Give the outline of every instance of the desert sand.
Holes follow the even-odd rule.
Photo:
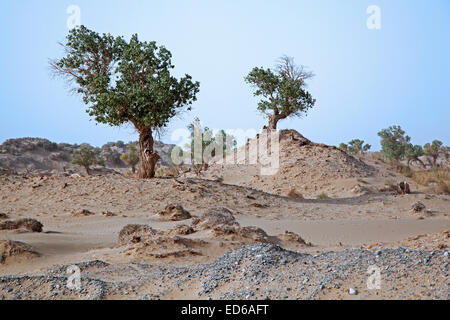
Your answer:
[[[393,170],[387,165],[368,156],[353,157],[333,147],[312,143],[294,131],[284,131],[281,137],[280,171],[274,176],[259,176],[255,165],[213,165],[199,176],[189,173],[178,176],[141,180],[119,171],[88,176],[81,174],[0,173],[0,223],[26,218],[37,219],[43,226],[42,232],[34,232],[22,227],[0,230],[0,298],[9,299],[337,299],[450,299],[448,256],[450,244],[450,196],[433,194]],[[82,290],[67,289],[67,267],[74,264],[81,268]],[[370,265],[379,268],[381,275],[381,287],[373,290],[366,285]],[[410,194],[398,194],[385,186],[407,180],[412,189]],[[411,209],[417,201],[425,206],[419,210]],[[326,193],[327,198],[317,199],[319,193]],[[298,196],[288,195],[293,189]]]

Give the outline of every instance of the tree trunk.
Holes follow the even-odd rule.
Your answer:
[[[277,124],[279,119],[275,115],[272,115],[270,116],[269,117],[268,129],[270,130],[276,130],[277,128]]]
[[[269,119],[268,128],[266,129],[272,130],[276,130],[277,128],[277,124],[279,120],[287,118],[288,114],[282,113],[275,113],[277,114],[269,115],[268,114]]]
[[[136,166],[134,165],[133,164],[131,170],[132,168],[132,173],[135,174],[136,170]]]
[[[154,141],[152,136],[152,132],[150,127],[142,127],[138,128],[139,134],[139,166],[138,177],[144,179],[153,178],[155,174],[155,170],[156,164],[160,157],[159,156],[156,151],[153,150]]]
[[[90,176],[90,171],[89,166],[85,166],[85,170],[88,176],[89,174]]]

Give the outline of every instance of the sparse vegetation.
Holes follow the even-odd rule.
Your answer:
[[[349,140],[348,144],[344,143],[341,143],[338,148],[352,155],[361,154],[370,150],[371,146],[370,144],[364,144],[364,141],[359,139],[354,139],[350,141]]]
[[[419,145],[414,145],[410,143],[406,145],[405,151],[405,155],[407,162],[407,166],[410,167],[411,162],[416,162],[420,163],[423,167],[424,168],[426,168],[425,164],[419,157],[423,156],[424,154],[423,148]]]
[[[120,158],[125,164],[131,167],[133,175],[136,171],[136,166],[139,162],[139,155],[138,157],[136,146],[132,144],[128,144],[127,147],[129,151],[128,152],[121,155]]]
[[[438,140],[434,140],[431,144],[429,143],[425,144],[423,150],[423,154],[425,154],[430,160],[431,165],[435,168],[437,167],[437,158],[442,154],[447,154],[442,142]]]
[[[394,125],[386,129],[381,130],[378,135],[381,139],[382,152],[384,153],[385,157],[394,162],[398,162],[403,159],[405,155],[406,147],[410,141],[410,137],[405,135],[405,131],[399,126]]]
[[[329,199],[329,195],[328,197],[327,193],[324,192],[320,193],[320,194],[316,196],[316,199],[320,200],[324,200]]]
[[[174,168],[168,167],[161,167],[156,170],[155,177],[160,178],[173,177],[177,177],[179,176],[179,172]]]
[[[316,100],[312,98],[311,94],[306,90],[306,81],[314,76],[313,72],[308,72],[304,66],[297,66],[292,58],[283,55],[275,70],[260,68],[255,67],[245,78],[246,82],[255,87],[254,96],[261,96],[262,100],[258,104],[258,110],[268,117],[268,129],[276,129],[278,121],[293,116],[299,116],[306,115],[307,111],[314,106]]]
[[[72,163],[76,165],[82,166],[86,171],[87,174],[90,175],[90,167],[94,165],[103,165],[104,161],[96,156],[95,152],[85,147],[81,147],[80,149],[74,151],[72,155]]]
[[[212,160],[218,160],[236,147],[236,139],[231,135],[227,134],[224,130],[220,130],[214,135],[214,131],[206,127],[202,128],[199,119],[197,118],[187,127],[190,132],[190,143],[185,145],[183,151],[180,147],[176,147],[170,152],[169,156],[172,161],[177,162],[181,159],[183,163],[190,163],[192,169],[197,175],[201,172],[206,171]]]
[[[412,171],[410,178],[417,183],[424,186],[430,186],[429,191],[433,193],[440,194],[450,194],[450,170],[446,169],[432,169],[434,170]]]

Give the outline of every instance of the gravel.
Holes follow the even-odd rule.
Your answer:
[[[48,271],[41,275],[23,276],[8,276],[0,278],[0,299],[103,299],[109,297],[127,299],[170,299],[174,297],[192,299],[340,299],[357,294],[360,298],[403,299],[450,299],[450,280],[448,276],[448,251],[407,250],[403,248],[376,250],[350,249],[313,255],[286,250],[277,245],[266,244],[244,246],[229,252],[211,263],[196,266],[180,267],[138,263],[120,264],[114,265],[97,260],[75,264],[80,268],[82,289],[78,291],[67,289],[67,266],[62,266]],[[381,279],[381,289],[371,290],[366,286],[369,266],[379,267]]]

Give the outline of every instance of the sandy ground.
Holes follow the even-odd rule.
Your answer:
[[[38,219],[43,225],[43,232],[27,232],[23,230],[0,230],[0,240],[20,241],[30,246],[35,254],[28,254],[9,248],[0,265],[0,299],[207,299],[225,298],[248,299],[449,299],[448,259],[450,220],[450,196],[427,194],[414,185],[412,194],[401,195],[378,191],[388,178],[398,181],[406,180],[379,163],[356,160],[352,177],[333,179],[325,172],[323,179],[305,178],[301,181],[292,177],[277,177],[271,186],[251,179],[232,181],[233,169],[226,171],[228,178],[215,180],[212,174],[195,177],[165,178],[142,180],[119,174],[86,177],[66,176],[34,177],[30,175],[0,175],[0,218],[0,222],[25,218]],[[328,190],[342,190],[341,194],[323,200],[315,199],[315,192],[305,192],[305,198],[294,199],[286,196],[278,186],[286,178],[294,185],[309,185],[308,190],[322,190],[324,180],[328,181]],[[82,270],[83,291],[65,290],[67,265],[77,264]],[[172,204],[180,204],[192,217],[178,221],[165,221],[157,214]],[[367,269],[371,264],[381,267],[385,285],[375,291],[366,289]],[[230,221],[207,225],[212,206],[230,214]],[[132,234],[125,240],[119,242],[119,232],[129,224],[145,225],[145,232]],[[410,207],[419,200],[426,207],[420,212],[413,212]],[[359,187],[355,193],[355,185],[365,185],[364,192]],[[79,215],[83,208],[91,214]],[[348,294],[351,287],[357,294]],[[221,212],[212,218],[223,217]],[[217,168],[211,170],[217,176]]]

